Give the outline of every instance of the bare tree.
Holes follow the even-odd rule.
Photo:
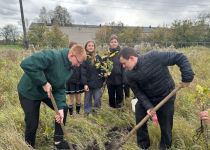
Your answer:
[[[13,25],[9,25],[10,31],[10,37],[14,43],[16,42],[19,35],[18,29],[19,28]]]
[[[46,22],[52,23],[51,20],[52,20],[54,16],[54,12],[51,8],[48,12],[48,16],[47,17],[48,21]]]
[[[47,11],[47,9],[43,6],[40,10],[40,12],[39,17],[34,18],[32,22],[39,23],[51,23],[51,21],[54,16],[54,11],[52,10]]]
[[[70,25],[75,21],[73,21],[71,16],[65,7],[59,6],[57,6],[54,10],[54,16],[52,20],[52,23],[56,23],[60,26],[63,26]]]
[[[30,26],[31,21],[27,18],[25,18],[25,21],[26,31],[28,31]],[[22,26],[22,21],[21,18],[18,22],[19,25]]]
[[[46,8],[44,6],[40,9],[40,13],[39,16],[40,22],[45,23],[47,23],[48,19],[48,14]]]
[[[55,7],[55,9],[53,10],[49,10],[48,12],[44,6],[40,9],[40,12],[39,17],[38,17],[34,19],[33,18],[33,22],[40,23],[50,23],[55,24],[55,23],[59,25],[60,26],[70,25],[75,21],[73,21],[71,16],[65,7],[59,6]]]
[[[19,28],[11,24],[10,24],[8,25],[7,25],[0,29],[0,33],[1,37],[3,37],[5,41],[6,42],[7,42],[11,41],[16,42],[17,39],[19,35],[18,29]]]
[[[204,24],[208,25],[210,22],[210,13],[205,11],[202,11],[201,13],[200,11],[196,17],[195,16],[196,22],[198,22],[204,25]]]
[[[2,27],[0,31],[1,36],[4,38],[5,42],[9,42],[10,37],[11,33],[10,27],[11,26],[7,25],[3,27]]]

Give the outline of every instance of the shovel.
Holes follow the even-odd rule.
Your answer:
[[[70,140],[67,134],[67,132],[63,123],[60,123],[61,127],[65,137],[66,137],[67,142],[70,148],[70,150],[74,150],[71,143],[70,144]],[[60,114],[58,110],[57,106],[55,102],[55,100],[53,96],[52,92],[50,92],[50,98],[53,105],[53,107],[57,115],[61,115]],[[35,49],[33,45],[32,44],[31,49],[32,53],[34,54],[35,53]],[[46,79],[46,77],[43,71],[41,69],[40,71],[43,75],[45,77]]]
[[[114,140],[110,143],[109,150],[116,150],[124,144],[133,134],[135,132],[151,117],[147,114],[141,121],[142,122],[140,122],[127,134],[123,140],[119,143],[115,140]],[[180,85],[176,88],[167,96],[157,105],[156,106],[151,112],[152,112],[156,111],[155,112],[165,103],[178,91],[182,88],[182,85]]]

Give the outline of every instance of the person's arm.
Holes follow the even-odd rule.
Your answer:
[[[180,69],[181,73],[181,75],[182,79],[181,84],[183,84],[183,86],[189,86],[189,82],[193,82],[192,81],[194,77],[194,73],[191,67],[190,63],[188,59],[184,54],[179,52],[165,51],[160,51],[162,52],[158,51],[156,56],[157,56],[159,61],[165,66],[172,66],[176,64]]]
[[[56,104],[58,108],[59,114],[61,115],[57,115],[55,116],[56,122],[61,123],[63,123],[64,113],[64,109],[66,106],[66,96],[65,92],[66,88],[66,84],[65,84],[57,90],[52,93],[54,97]]]
[[[65,84],[58,89],[52,92],[53,95],[57,106],[59,111],[59,109],[64,109],[66,106],[66,92],[65,94],[66,88],[66,84]]]
[[[137,82],[128,78],[128,81],[133,92],[135,96],[140,102],[146,110],[150,110],[150,109],[154,108],[154,107],[147,96],[145,94],[139,86]]]
[[[86,65],[86,61],[83,61],[82,65],[81,66],[81,84],[84,85],[84,89],[85,91],[89,91],[89,88],[87,84],[87,74]]]
[[[47,80],[42,74],[40,71],[40,70],[44,70],[43,71],[49,67],[54,60],[53,61],[54,57],[51,54],[51,53],[45,51],[41,51],[41,52],[34,54],[31,56],[23,60],[20,65],[23,70],[28,76],[30,78],[34,85],[41,86],[43,86],[47,84]]]

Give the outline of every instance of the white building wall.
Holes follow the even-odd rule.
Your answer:
[[[59,27],[63,33],[67,34],[69,38],[69,42],[72,41],[76,42],[77,43],[84,46],[86,42],[90,40],[94,41],[95,35],[96,30],[100,29],[96,27],[94,28],[95,27],[90,28],[92,27]]]

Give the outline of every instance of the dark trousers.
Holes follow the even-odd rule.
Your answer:
[[[160,127],[161,131],[161,135],[160,148],[162,149],[171,147],[172,139],[173,118],[174,110],[174,104],[172,103],[166,103],[156,112]],[[137,131],[137,142],[140,147],[146,149],[148,149],[150,145],[150,143],[148,131],[147,125],[145,122]],[[145,109],[140,103],[141,102],[137,102],[135,110],[137,111],[135,112],[136,118],[136,124],[138,124],[147,114],[146,110]]]
[[[22,95],[19,92],[19,98],[22,109],[23,108],[25,115],[25,121],[26,125],[25,132],[25,141],[29,144],[34,148],[35,147],[35,143],[36,131],[38,127],[39,118],[39,114],[40,106],[41,102],[43,102],[53,110],[54,110],[53,106],[50,99],[48,98],[41,100],[31,100],[26,98]],[[54,137],[54,141],[62,141],[63,139],[63,132],[60,124],[55,121],[55,128]],[[65,125],[68,108],[66,107],[64,110],[64,117],[63,122]]]
[[[123,88],[124,89],[125,97],[128,97],[129,99],[130,95],[130,85],[129,84],[125,84]]]
[[[122,84],[118,85],[113,85],[109,84],[108,86],[109,102],[110,107],[116,108],[120,108],[122,106],[123,98],[123,86]],[[116,94],[116,103],[115,100],[115,92]]]

